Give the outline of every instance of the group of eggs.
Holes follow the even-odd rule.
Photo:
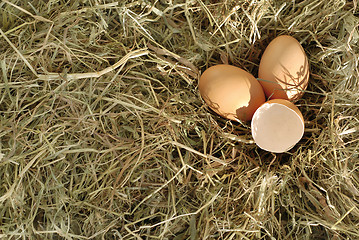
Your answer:
[[[250,73],[240,68],[230,65],[215,65],[205,70],[201,76],[199,82],[199,90],[202,97],[206,103],[214,112],[227,119],[237,121],[251,121],[251,130],[254,141],[261,148],[268,151],[278,153],[284,152],[290,150],[294,145],[300,141],[304,133],[304,121],[303,116],[299,110],[293,103],[299,99],[303,94],[308,84],[309,74],[309,66],[307,57],[300,43],[293,37],[286,35],[281,35],[270,42],[263,54],[260,62],[257,79]]]

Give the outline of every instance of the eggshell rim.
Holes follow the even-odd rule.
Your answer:
[[[287,151],[291,149],[300,141],[304,134],[305,127],[304,122],[304,118],[298,108],[298,110],[300,114],[298,114],[298,112],[285,104],[280,103],[276,102],[272,102],[272,100],[282,100],[286,101],[290,103],[296,108],[297,108],[294,104],[287,100],[281,99],[273,99],[268,101],[263,104],[257,109],[253,115],[251,123],[251,130],[254,141],[258,147],[266,151],[272,152],[275,153],[282,153]],[[291,146],[286,149],[287,150],[281,151],[276,151],[270,150],[265,147],[259,146],[256,141],[253,133],[254,125],[254,121],[259,113],[259,111],[265,104],[275,105],[279,105],[283,106],[288,109],[296,115],[301,121],[301,125],[300,131],[301,129],[301,134],[298,141]]]

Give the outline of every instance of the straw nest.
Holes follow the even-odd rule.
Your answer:
[[[37,1],[1,0],[0,5],[0,205],[0,239],[284,239],[359,239],[359,176],[358,172],[359,124],[359,65],[359,9],[356,1],[334,0],[277,1],[265,0],[159,0],[117,1],[103,0]],[[200,73],[213,64],[228,63],[243,68],[256,76],[261,55],[269,42],[280,34],[290,34],[301,43],[309,59],[311,72],[309,88],[297,104],[304,116],[306,129],[303,139],[289,153],[273,154],[258,149],[253,142],[248,123],[234,123],[221,118],[209,110],[198,93],[197,84]]]

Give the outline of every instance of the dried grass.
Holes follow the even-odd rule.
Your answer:
[[[359,141],[359,86],[359,27],[358,5],[356,1],[331,0],[277,1],[264,0],[218,1],[207,0],[113,1],[100,0],[38,1],[3,0],[0,4],[0,177],[0,239],[339,239],[359,239]],[[197,91],[198,75],[209,66],[219,63],[231,63],[256,75],[260,57],[267,44],[279,34],[290,34],[300,41],[308,56],[311,67],[310,85],[302,99],[297,103],[306,120],[306,133],[300,143],[288,153],[272,154],[258,149],[251,139],[249,125],[229,122],[212,113],[204,104]]]

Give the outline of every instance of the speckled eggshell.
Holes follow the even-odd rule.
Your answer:
[[[258,76],[259,80],[268,99],[284,99],[292,101],[297,101],[303,94],[308,84],[309,74],[309,66],[307,57],[300,43],[293,37],[286,35],[282,35],[272,40],[265,50],[262,56],[259,67]]]
[[[221,116],[228,119],[238,121],[238,120],[245,121],[249,121],[258,107],[265,102],[265,96],[260,84],[254,76],[243,69],[230,65],[215,65],[204,71],[199,80],[199,90],[202,97],[211,109]]]

